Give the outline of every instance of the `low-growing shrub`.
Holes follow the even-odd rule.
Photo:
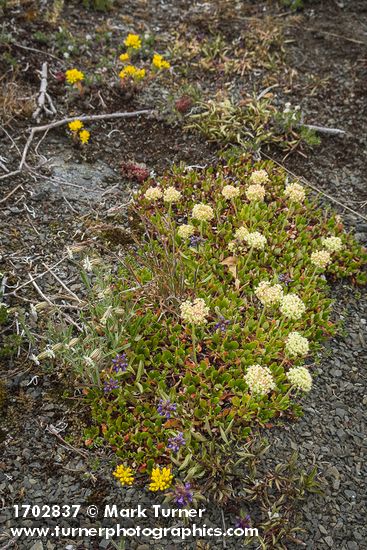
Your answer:
[[[282,111],[273,105],[270,99],[265,98],[249,100],[246,104],[237,104],[230,99],[225,99],[204,101],[197,104],[199,111],[192,114],[188,117],[186,128],[200,131],[207,139],[220,145],[239,145],[247,151],[260,151],[263,146],[274,145],[286,150],[293,150],[303,142],[311,146],[320,144],[320,140],[316,133],[302,124],[302,115],[299,109],[292,109],[288,103]]]
[[[136,240],[139,245],[117,266],[107,266],[89,259],[83,263],[88,269],[84,276],[90,295],[83,317],[84,335],[70,341],[70,330],[64,341],[56,345],[68,369],[72,368],[83,385],[92,410],[93,424],[87,431],[86,441],[89,446],[108,443],[124,463],[136,471],[151,471],[156,464],[175,466],[188,480],[205,477],[212,467],[224,471],[221,448],[229,449],[232,441],[248,441],[255,427],[268,428],[280,419],[289,419],[301,413],[300,402],[303,393],[311,390],[313,365],[309,358],[320,348],[320,343],[335,332],[335,325],[330,319],[333,304],[328,296],[328,282],[346,276],[361,284],[367,280],[363,270],[367,257],[353,237],[345,232],[339,218],[318,205],[297,182],[289,182],[284,171],[270,162],[253,163],[243,158],[238,162],[201,171],[174,169],[173,173],[156,180],[148,180],[135,200],[134,211],[140,222]],[[41,353],[40,358],[54,355],[53,349]],[[92,284],[91,269],[97,278]],[[223,492],[218,479],[218,491]]]

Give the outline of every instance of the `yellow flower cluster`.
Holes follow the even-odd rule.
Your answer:
[[[171,186],[166,189],[163,194],[163,198],[164,202],[171,203],[175,203],[179,201],[181,197],[181,192],[177,190],[173,187]]]
[[[144,195],[145,198],[150,201],[154,201],[159,199],[162,198],[163,194],[161,188],[159,187],[149,187],[146,191]]]
[[[266,183],[269,181],[269,177],[266,171],[267,170],[262,169],[260,170],[253,171],[250,177],[250,182],[254,184],[261,184]]]
[[[129,60],[129,54],[127,53],[122,53],[119,57],[120,61],[124,62]]]
[[[249,201],[263,201],[265,196],[265,189],[262,185],[258,184],[253,184],[248,187],[245,192],[246,196]]]
[[[310,373],[307,368],[303,367],[292,367],[286,375],[290,383],[295,387],[305,392],[310,392],[312,385],[312,378]]]
[[[331,257],[330,253],[326,250],[318,250],[320,251],[313,252],[311,255],[311,263],[317,267],[321,269],[325,269],[329,264],[331,261]]]
[[[88,143],[88,142],[90,138],[90,133],[87,129],[82,129],[84,125],[82,121],[81,121],[77,119],[68,123],[68,126],[74,137],[79,137],[81,143],[84,144]]]
[[[223,187],[222,192],[223,197],[228,200],[235,198],[239,196],[240,192],[239,188],[236,187],[232,185],[227,185]]]
[[[214,216],[214,212],[212,208],[208,205],[202,204],[204,203],[199,203],[193,207],[192,213],[192,217],[200,221],[207,221],[211,220]]]
[[[330,252],[336,252],[340,251],[343,247],[343,244],[341,238],[333,236],[329,236],[331,237],[324,238],[322,242],[322,243],[326,250]]]
[[[70,131],[75,132],[79,131],[84,126],[82,121],[76,119],[68,123],[68,128],[69,126]]]
[[[305,197],[305,192],[304,187],[299,184],[295,183],[290,183],[292,184],[287,185],[284,192],[285,196],[291,200],[292,202],[301,203],[304,201]]]
[[[124,45],[128,48],[136,49],[140,49],[142,44],[139,35],[133,34],[130,33],[124,41]]]
[[[194,226],[190,224],[182,224],[184,225],[180,225],[177,232],[178,236],[184,239],[186,239],[193,235],[195,230]]]
[[[78,70],[79,69],[70,69],[65,72],[65,77],[67,82],[72,85],[83,80],[84,80],[84,74],[83,72]]]
[[[306,356],[309,351],[309,344],[308,339],[304,337],[298,332],[294,331],[289,334],[287,338],[286,343],[285,350],[288,356]]]
[[[295,294],[290,293],[286,295],[281,299],[280,310],[283,315],[288,318],[295,320],[299,319],[304,313],[306,308],[304,304],[300,298]]]
[[[235,231],[235,239],[239,241],[242,241],[246,239],[249,233],[249,232],[246,227],[241,227]]]
[[[167,489],[172,485],[173,475],[169,467],[163,467],[161,471],[159,467],[155,467],[152,471],[151,476],[151,482],[149,486],[149,490],[154,492],[159,491],[163,491]]]
[[[139,69],[133,65],[127,65],[125,68],[120,71],[119,76],[122,80],[123,79],[130,77],[134,80],[138,81],[143,79],[145,77],[146,73],[145,69]]]
[[[275,383],[271,372],[268,367],[263,367],[257,364],[255,365],[249,366],[244,378],[249,388],[250,393],[260,395],[266,395],[275,388]]]
[[[90,138],[90,133],[88,130],[84,129],[79,133],[79,137],[82,144],[87,144]]]
[[[195,325],[201,325],[207,322],[206,316],[207,317],[209,313],[209,309],[202,298],[197,298],[192,302],[188,300],[184,302],[180,305],[180,310],[182,319],[186,322]]]
[[[134,477],[132,473],[132,469],[123,465],[119,465],[113,473],[113,476],[117,478],[119,482],[123,485],[132,485],[134,481]]]
[[[163,69],[168,69],[170,68],[170,64],[168,61],[164,60],[163,56],[159,54],[154,54],[152,61],[153,66],[160,70]]]
[[[255,294],[256,296],[264,306],[273,305],[279,303],[283,295],[283,291],[281,285],[277,284],[273,285],[268,281],[261,281],[255,290]]]
[[[250,247],[256,250],[263,250],[267,242],[267,238],[258,232],[256,230],[255,232],[249,233],[247,235],[244,240],[245,240]]]

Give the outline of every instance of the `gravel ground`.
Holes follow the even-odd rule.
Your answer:
[[[326,346],[327,356],[317,368],[312,392],[304,402],[304,417],[296,424],[287,426],[285,430],[277,430],[271,433],[272,453],[280,460],[289,454],[290,449],[298,451],[300,462],[305,465],[317,464],[325,492],[324,496],[311,496],[302,507],[303,518],[302,525],[307,532],[302,538],[307,544],[308,549],[319,549],[336,548],[340,550],[356,550],[367,548],[367,533],[365,519],[365,498],[367,493],[365,456],[366,446],[366,422],[365,407],[367,403],[366,381],[367,345],[367,294],[365,290],[358,297],[348,285],[340,285],[333,292],[333,296],[336,301],[334,308],[339,318],[343,320],[345,334],[332,339]]]

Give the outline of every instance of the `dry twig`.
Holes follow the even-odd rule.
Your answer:
[[[47,62],[43,62],[40,74],[41,78],[40,90],[37,102],[38,106],[34,112],[32,117],[39,121],[39,115],[44,111],[48,115],[52,116],[52,115],[56,114],[56,110],[54,106],[50,96],[47,92],[48,80],[48,66]]]
[[[341,129],[335,128],[330,128],[322,126],[306,124],[303,124],[300,126],[305,127],[318,133],[321,133],[329,135],[343,135],[347,132],[346,131]]]
[[[67,291],[69,295],[73,297],[78,303],[82,303],[82,302],[78,296],[70,289],[67,286],[58,276],[52,269],[51,267],[47,266],[47,264],[43,262],[42,263],[43,265],[50,274],[55,278],[57,282],[59,282],[62,287]]]
[[[61,436],[56,428],[51,424],[46,428],[49,433],[53,435],[62,442],[65,447],[70,450],[78,454],[84,458],[88,458],[88,453],[71,445],[65,441],[65,439]]]
[[[38,293],[42,298],[42,299],[57,310],[68,322],[73,324],[77,329],[80,332],[84,331],[83,330],[73,319],[59,308],[58,305],[53,302],[44,294],[31,275],[31,274],[28,273],[28,278],[29,276],[30,281]]]
[[[45,125],[33,127],[30,130],[29,136],[24,148],[18,169],[12,172],[6,174],[0,177],[0,180],[17,174],[21,172],[26,165],[27,167],[26,160],[28,151],[35,135],[36,134],[42,132],[47,132],[52,129],[62,126],[77,119],[83,122],[88,122],[112,119],[126,118],[130,118],[143,115],[151,115],[155,113],[155,110],[145,110],[126,112],[119,112],[97,115],[87,115],[68,117],[61,120],[55,121]]]
[[[286,171],[287,173],[301,181],[306,185],[318,193],[323,195],[331,201],[354,214],[356,216],[367,222],[367,217],[354,210],[336,199],[322,190],[312,184],[302,176],[298,176],[293,172],[277,161],[265,153],[263,152],[261,153],[267,158]]]

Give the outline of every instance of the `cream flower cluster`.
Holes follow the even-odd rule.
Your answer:
[[[152,201],[159,200],[163,195],[162,191],[160,187],[149,187],[146,191],[144,195],[144,196],[147,200]]]
[[[279,284],[272,285],[269,281],[261,281],[255,290],[255,294],[256,296],[264,306],[278,304],[283,296],[283,291],[281,285]]]
[[[235,231],[235,239],[239,241],[242,241],[246,239],[249,233],[249,232],[246,227],[241,227]]]
[[[304,187],[299,184],[295,183],[292,183],[288,185],[287,184],[286,188],[284,192],[285,196],[291,200],[293,202],[295,202],[300,203],[304,201],[305,197],[305,192]]]
[[[304,313],[306,308],[304,304],[300,298],[295,294],[289,293],[291,294],[284,295],[281,300],[280,309],[281,313],[285,316],[291,319],[296,320],[300,318]]]
[[[260,233],[255,231],[255,232],[248,233],[246,237],[245,238],[246,243],[247,242],[248,246],[257,250],[261,250],[264,249],[265,245],[266,245],[267,241],[266,237],[261,234]]]
[[[275,383],[271,372],[268,367],[263,367],[257,364],[249,367],[244,377],[245,381],[249,387],[249,390],[251,394],[266,395],[275,388]]]
[[[191,324],[196,325],[201,325],[207,322],[206,318],[209,313],[209,309],[202,298],[198,298],[193,301],[188,300],[184,302],[180,305],[181,316],[184,321]]]
[[[265,196],[265,189],[262,185],[258,184],[253,184],[255,185],[250,185],[246,190],[245,192],[246,196],[249,201],[263,201]]]
[[[312,385],[312,378],[310,373],[307,368],[303,367],[292,367],[286,375],[290,383],[296,388],[301,390],[305,392],[310,392]]]
[[[320,251],[313,252],[311,255],[311,263],[315,265],[317,267],[321,269],[325,269],[329,264],[331,261],[331,257],[330,253],[326,250],[318,250]]]
[[[181,197],[181,192],[175,189],[174,187],[170,186],[165,190],[163,194],[163,198],[164,202],[171,203],[175,203],[179,201]]]
[[[195,231],[195,227],[193,225],[189,224],[184,224],[179,226],[177,232],[178,236],[184,239],[187,239],[193,235]]]
[[[254,184],[261,184],[266,183],[269,181],[269,177],[266,171],[267,170],[262,169],[260,170],[253,171],[250,177],[250,182]]]
[[[329,236],[331,237],[324,238],[322,242],[324,248],[330,252],[336,252],[340,251],[343,247],[343,244],[341,238],[333,236]]]
[[[294,331],[289,334],[286,341],[285,352],[286,350],[287,355],[292,356],[307,356],[309,349],[309,344],[308,339],[304,337],[298,332]]]
[[[223,197],[228,200],[235,198],[239,196],[240,192],[239,188],[236,187],[232,185],[227,185],[223,187],[222,192]]]
[[[208,205],[202,204],[204,203],[199,203],[194,206],[192,212],[192,217],[200,221],[208,221],[214,218],[214,212],[212,208]]]

